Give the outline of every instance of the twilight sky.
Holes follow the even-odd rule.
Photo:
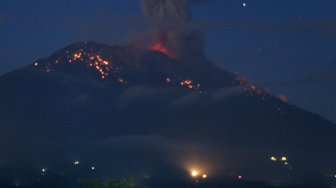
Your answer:
[[[275,95],[285,94],[288,98],[289,102],[336,122],[336,1],[331,0],[208,0],[193,0],[191,7],[195,25],[203,30],[205,37],[206,53],[213,62],[228,71],[240,73],[251,81],[270,90]],[[57,50],[77,41],[96,41],[114,45],[127,45],[134,34],[146,29],[146,22],[142,17],[138,0],[30,0],[0,0],[0,75],[25,66],[32,63],[35,59],[49,56]]]

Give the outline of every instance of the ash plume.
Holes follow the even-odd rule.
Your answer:
[[[152,38],[149,47],[150,49],[160,51],[173,58],[182,60],[183,61],[194,64],[207,62],[204,54],[203,43],[203,36],[201,32],[191,27],[192,18],[190,12],[189,5],[190,1],[186,0],[141,0],[141,7],[144,15],[149,18],[162,23],[172,23],[174,24],[164,25],[161,24],[152,31],[151,38]]]
[[[145,16],[147,16],[157,18],[165,18],[176,19],[182,21],[186,21],[190,19],[190,12],[188,8],[188,4],[187,0],[142,0],[141,5],[142,10]]]

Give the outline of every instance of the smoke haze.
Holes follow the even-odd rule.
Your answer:
[[[156,18],[176,19],[182,21],[186,21],[190,19],[190,13],[188,7],[187,1],[185,0],[142,0],[141,3],[141,7],[143,12],[145,16]]]
[[[177,24],[156,27],[151,33],[149,38],[151,38],[149,48],[153,50],[157,50],[165,53],[165,54],[177,59],[183,60],[194,63],[205,62],[203,44],[203,37],[202,33],[190,27],[189,27],[191,20],[191,14],[189,8],[189,1],[185,0],[141,0],[141,7],[144,15],[148,18],[165,22],[167,21],[172,22],[176,22]],[[159,46],[161,49],[153,48],[153,46],[155,47]],[[185,24],[178,24],[183,23]]]

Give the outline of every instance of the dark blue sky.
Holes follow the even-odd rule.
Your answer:
[[[259,85],[268,89],[275,95],[284,94],[288,96],[289,102],[316,113],[336,122],[336,1],[332,0],[222,0],[205,1],[201,4],[199,0],[191,6],[195,23],[203,30],[205,37],[206,51],[209,57],[214,63],[231,72],[238,72]],[[0,75],[32,63],[35,59],[48,56],[57,50],[77,41],[96,41],[114,45],[127,45],[130,37],[144,28],[138,0],[42,0],[0,0]]]

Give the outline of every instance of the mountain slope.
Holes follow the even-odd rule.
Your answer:
[[[118,169],[121,174],[133,173],[139,175],[139,169],[145,169],[146,173],[158,174],[163,173],[168,177],[173,176],[171,172],[182,173],[196,163],[210,173],[216,174],[220,173],[231,174],[242,173],[251,179],[274,179],[274,181],[292,181],[326,175],[334,170],[336,153],[334,138],[336,131],[335,125],[325,119],[284,102],[245,80],[241,76],[231,74],[207,62],[197,65],[172,59],[159,52],[142,50],[131,47],[113,47],[92,42],[81,42],[69,46],[44,59],[40,59],[28,67],[12,72],[0,77],[0,128],[1,132],[0,145],[2,168],[10,168],[12,172],[23,171],[36,173],[42,166],[48,164],[54,168],[60,164],[80,158],[84,161],[92,161],[103,170],[95,172],[104,176],[113,175],[110,168]],[[269,157],[274,156],[288,156],[290,163],[286,165],[270,162]],[[160,172],[162,165],[168,168],[167,172]]]

